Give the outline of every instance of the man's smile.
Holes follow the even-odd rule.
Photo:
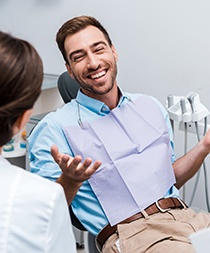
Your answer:
[[[100,72],[95,74],[89,75],[88,78],[95,79],[97,79],[105,75],[106,73],[106,71],[104,70]]]

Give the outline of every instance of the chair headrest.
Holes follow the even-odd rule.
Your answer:
[[[80,87],[77,81],[71,78],[67,71],[63,73],[59,76],[57,83],[58,89],[63,100],[66,103],[71,101],[71,99],[75,98]]]

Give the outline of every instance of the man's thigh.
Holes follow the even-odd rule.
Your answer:
[[[149,216],[133,222],[129,224],[118,225],[118,229],[119,239],[117,234],[112,238],[114,244],[118,238],[120,242],[120,249],[121,253],[143,252],[148,253],[160,253],[164,252],[175,253],[179,252],[180,253],[194,253],[194,251],[188,237],[189,235],[198,230],[209,226],[210,222],[210,215],[202,213],[203,214],[196,214],[193,210],[189,209],[185,210],[181,210],[177,209],[166,213],[160,213]],[[117,251],[105,251],[108,252],[119,252]],[[113,246],[114,248],[117,246]]]

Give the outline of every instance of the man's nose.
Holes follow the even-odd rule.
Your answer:
[[[91,53],[89,55],[88,53],[87,61],[87,65],[88,69],[97,69],[99,65],[99,61],[96,55],[95,55]]]

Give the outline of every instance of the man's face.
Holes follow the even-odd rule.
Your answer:
[[[66,65],[69,72],[72,77],[75,78],[80,85],[83,92],[87,95],[91,97],[96,98],[101,95],[107,94],[116,84],[117,66],[116,67],[117,55],[114,46],[110,47],[102,32],[97,28],[93,26],[89,26],[81,31],[73,35],[69,35],[66,39],[64,44],[69,64]]]

